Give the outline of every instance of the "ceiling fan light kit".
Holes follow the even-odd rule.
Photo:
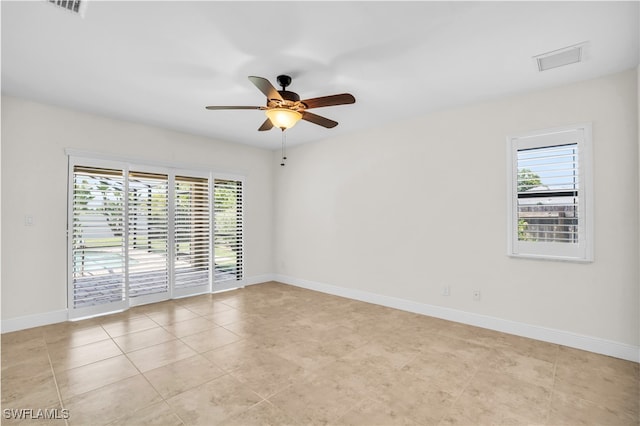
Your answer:
[[[271,122],[273,126],[277,127],[283,130],[289,129],[295,125],[302,118],[302,114],[298,111],[286,108],[274,108],[265,110],[265,114]]]

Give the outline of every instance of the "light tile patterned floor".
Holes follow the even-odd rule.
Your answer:
[[[2,335],[2,409],[56,409],[60,418],[68,410],[69,420],[32,420],[30,424],[111,425],[161,424],[166,425],[479,425],[483,424],[598,425],[639,425],[639,365],[631,362],[310,291],[276,283],[265,283],[226,293],[200,296],[138,307],[119,314],[77,322],[52,325]],[[4,410],[2,424],[19,423],[5,418]]]

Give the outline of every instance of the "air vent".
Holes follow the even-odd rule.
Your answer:
[[[59,7],[81,15],[82,15],[84,7],[85,0],[47,0],[51,3]]]
[[[584,52],[587,42],[585,42],[574,45],[535,56],[534,59],[536,60],[539,72],[567,65],[580,62],[584,60]]]

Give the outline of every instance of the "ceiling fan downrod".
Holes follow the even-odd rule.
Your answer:
[[[282,144],[281,153],[282,159],[280,164],[281,166],[285,166],[287,157],[286,156],[286,129],[282,128]]]
[[[290,76],[286,75],[280,75],[278,76],[277,77],[277,81],[280,86],[281,86],[283,91],[285,91],[287,86],[289,86],[291,83],[292,79]]]

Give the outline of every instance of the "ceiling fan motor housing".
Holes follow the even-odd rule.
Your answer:
[[[296,102],[300,101],[300,97],[297,93],[289,91],[283,90],[277,92],[282,96],[283,99],[287,101]]]

